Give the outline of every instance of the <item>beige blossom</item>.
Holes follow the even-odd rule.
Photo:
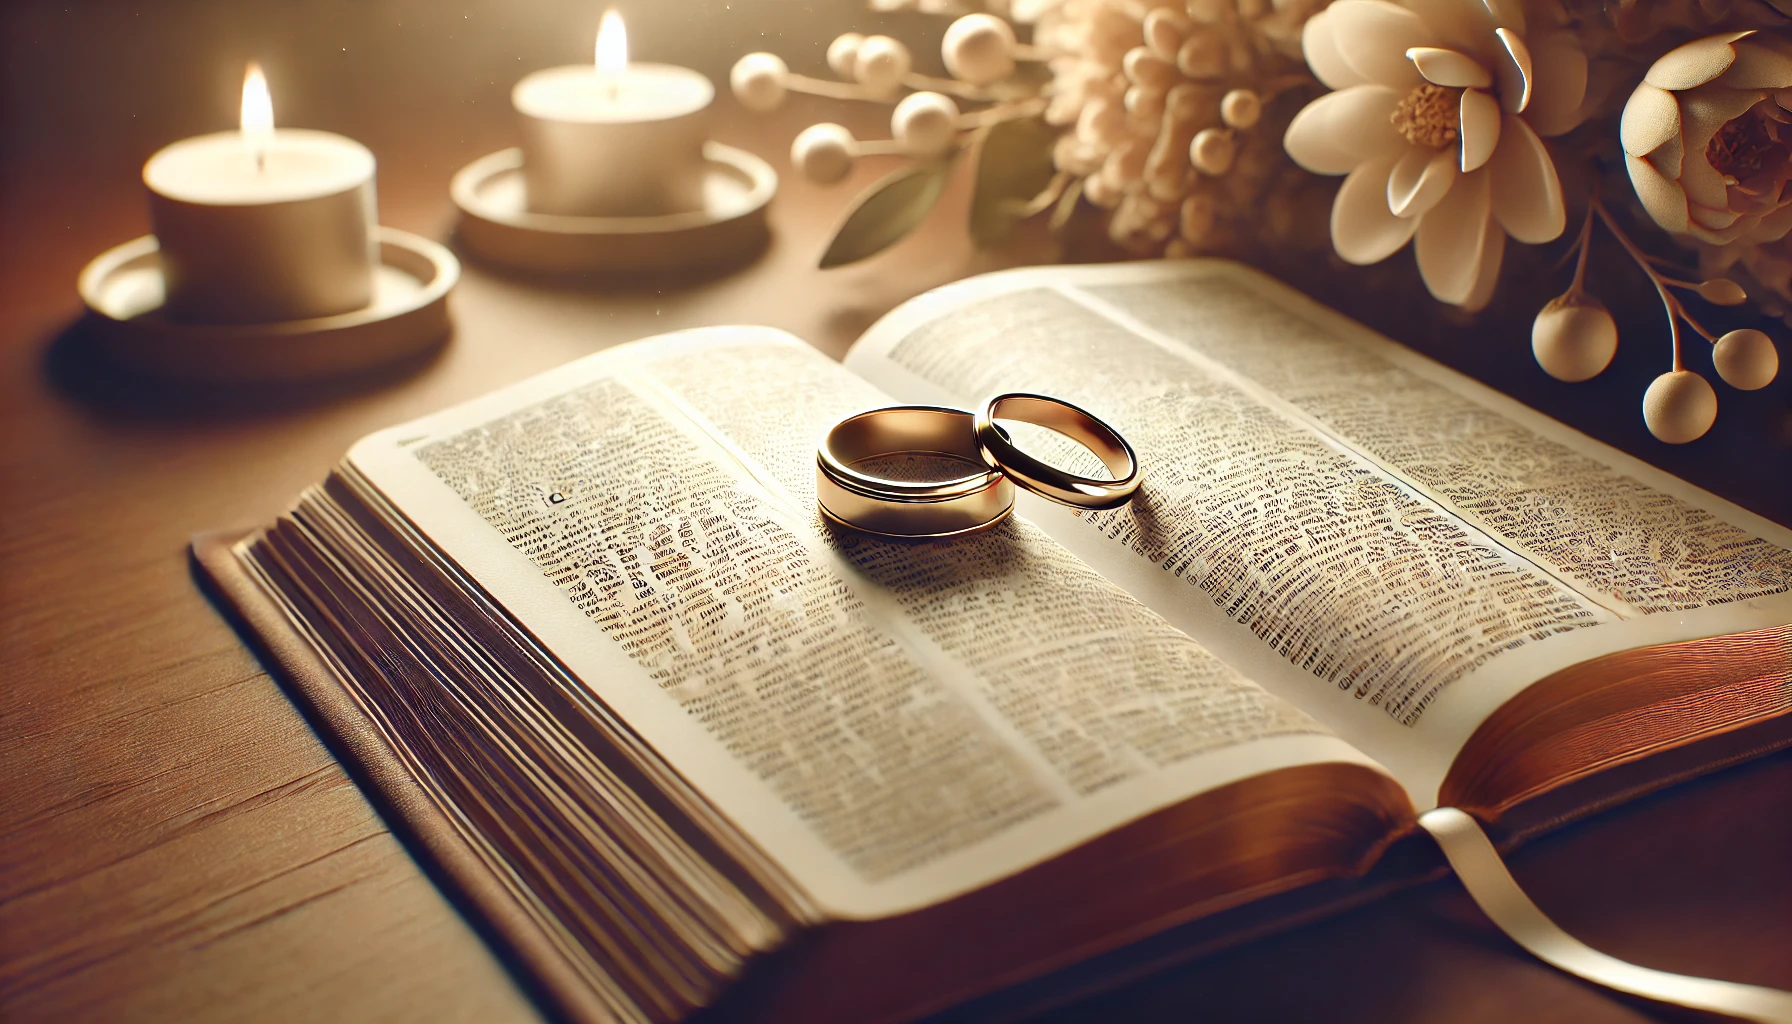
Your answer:
[[[1552,157],[1540,138],[1566,133],[1584,118],[1588,62],[1574,33],[1560,24],[1558,11],[1536,4],[1534,13],[1518,0],[1339,0],[1306,22],[1302,49],[1316,77],[1334,90],[1309,104],[1292,121],[1283,140],[1290,157],[1312,173],[1347,175],[1334,200],[1331,219],[1332,244],[1341,257],[1355,264],[1379,263],[1413,241],[1420,273],[1435,298],[1474,310],[1488,303],[1497,282],[1507,236],[1533,245],[1558,238],[1565,224],[1563,193]]]
[[[1746,31],[1708,36],[1674,48],[1654,62],[1625,105],[1619,132],[1631,180],[1645,209],[1661,228],[1717,245],[1774,241],[1792,229],[1792,111],[1792,44],[1770,35]]]

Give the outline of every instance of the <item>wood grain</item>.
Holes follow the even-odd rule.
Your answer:
[[[245,49],[271,48],[270,66],[339,91],[348,47],[372,46],[393,86],[394,107],[289,99],[296,123],[355,131],[379,154],[383,221],[438,238],[450,227],[446,180],[459,165],[512,140],[501,100],[510,69],[565,60],[559,33],[504,28],[514,5],[306,2],[301,15],[216,0],[75,6],[26,0],[0,9],[0,597],[0,1014],[7,1021],[533,1020],[538,1011],[398,843],[191,578],[183,550],[193,531],[267,520],[365,433],[632,337],[701,324],[749,322],[788,328],[834,356],[891,305],[934,284],[1006,263],[1051,257],[1035,236],[998,255],[974,255],[964,242],[962,182],[928,232],[869,264],[821,274],[812,265],[847,192],[787,182],[772,214],[776,241],[759,263],[731,278],[612,285],[526,281],[470,265],[453,302],[458,329],[441,356],[402,379],[334,393],[200,394],[112,379],[64,338],[78,311],[72,281],[90,257],[147,229],[135,169],[157,142],[215,125],[201,100]],[[1527,847],[1513,868],[1545,908],[1590,943],[1654,966],[1792,987],[1792,758],[1782,756],[1675,789]],[[1567,980],[1500,939],[1453,885],[1440,884],[1124,988],[1057,1016],[1143,1019],[1516,1020],[1628,1021],[1671,1016]],[[689,20],[709,10],[734,34],[690,43],[689,61],[717,73],[717,56],[765,46],[735,9],[768,11],[762,2],[682,8],[640,28],[678,60]],[[766,120],[724,110],[718,137],[775,159],[799,126],[824,117],[879,135],[878,114],[800,105]],[[868,22],[849,4],[781,22],[774,41],[784,53],[816,52],[833,28]],[[529,15],[573,17],[570,2]]]

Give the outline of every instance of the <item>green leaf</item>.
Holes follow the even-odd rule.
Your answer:
[[[859,261],[878,253],[906,236],[918,226],[935,204],[943,190],[950,160],[939,160],[902,169],[878,181],[859,196],[820,261],[820,268],[826,269]]]
[[[1061,131],[1036,117],[999,122],[989,128],[982,142],[970,212],[969,234],[978,246],[988,246],[1005,238],[1019,221],[1038,210],[1033,201],[1052,184],[1055,171],[1052,156],[1053,146]]]

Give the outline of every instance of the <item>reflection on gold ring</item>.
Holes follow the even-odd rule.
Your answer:
[[[1014,488],[1005,475],[984,463],[974,436],[972,415],[965,411],[929,406],[895,406],[867,411],[844,419],[825,433],[817,447],[817,493],[822,512],[830,520],[868,533],[905,538],[947,537],[983,529],[1005,518],[1013,508]],[[869,459],[900,453],[932,455],[967,464],[965,475],[946,480],[918,482],[891,479],[858,468]]]
[[[991,398],[984,403],[974,418],[974,433],[982,460],[999,468],[1021,486],[1060,503],[1090,509],[1109,509],[1128,503],[1143,481],[1137,457],[1129,443],[1115,430],[1089,412],[1059,399],[1028,393],[1004,393]],[[1114,475],[1110,481],[1066,473],[1020,450],[995,420],[1000,417],[1030,423],[1057,431],[1087,447]]]

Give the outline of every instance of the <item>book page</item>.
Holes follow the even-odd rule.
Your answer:
[[[1146,483],[1128,508],[1083,514],[1034,499],[1025,512],[1067,547],[1238,668],[1306,710],[1395,771],[1419,806],[1429,806],[1454,755],[1483,718],[1524,686],[1558,668],[1615,650],[1783,623],[1792,617],[1792,534],[1615,451],[1376,335],[1258,273],[1233,264],[1192,261],[1016,271],[979,278],[930,293],[885,317],[848,356],[847,366],[904,400],[970,407],[1003,390],[1058,395],[1107,418],[1140,452]],[[1087,454],[1049,431],[1027,435],[1063,466]]]
[[[940,544],[885,541],[825,527],[814,504],[815,441],[836,419],[892,400],[793,338],[763,329],[726,328],[675,335],[602,353],[463,407],[367,438],[349,456],[353,466],[831,912],[839,916],[875,916],[921,906],[988,883],[1189,795],[1257,773],[1312,762],[1372,763],[1289,703],[1262,690],[1024,520]]]

